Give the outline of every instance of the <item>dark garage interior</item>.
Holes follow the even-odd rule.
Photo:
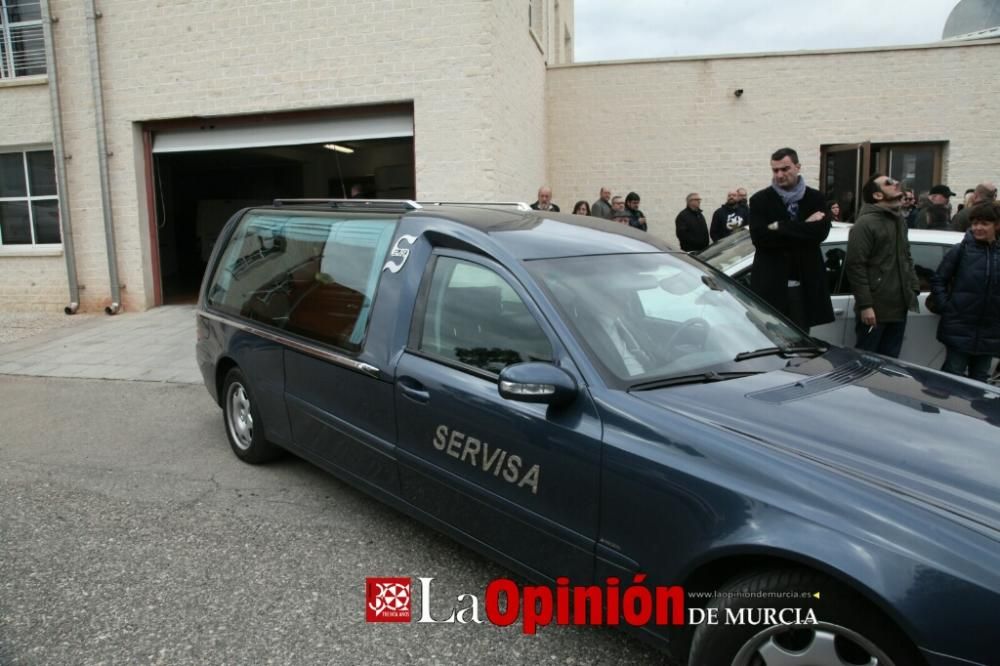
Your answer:
[[[334,144],[291,145],[234,149],[160,153],[153,154],[153,186],[163,304],[194,303],[216,236],[232,214],[244,207],[269,203],[276,198],[345,198],[358,197],[383,198],[415,198],[413,137],[396,138],[340,141]]]

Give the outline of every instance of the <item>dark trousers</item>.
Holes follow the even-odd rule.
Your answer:
[[[988,379],[993,359],[992,355],[982,355],[966,353],[952,347],[946,347],[946,357],[941,371],[966,377],[966,370],[968,370],[968,377],[985,383]]]
[[[804,292],[801,286],[790,286],[788,289],[788,312],[785,313],[795,324],[808,333],[810,328],[809,320],[805,303]]]
[[[856,321],[855,330],[857,338],[856,348],[896,358],[899,356],[903,343],[906,321],[878,324],[869,331],[869,326],[865,325],[859,317]]]

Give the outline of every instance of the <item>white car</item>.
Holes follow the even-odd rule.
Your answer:
[[[939,369],[944,360],[945,348],[935,339],[939,317],[925,309],[924,302],[930,291],[930,280],[948,249],[962,240],[963,233],[940,230],[910,229],[908,234],[914,266],[920,282],[920,312],[909,314],[900,359]],[[829,287],[836,319],[832,323],[811,328],[813,336],[837,345],[851,347],[856,342],[854,297],[844,271],[848,234],[852,224],[834,223],[829,235],[822,245]],[[698,257],[749,287],[755,249],[747,229],[741,229],[703,251]]]

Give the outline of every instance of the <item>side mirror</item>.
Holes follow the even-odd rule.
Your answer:
[[[557,406],[569,404],[576,397],[578,390],[575,380],[568,372],[550,363],[528,362],[508,366],[500,372],[498,388],[499,393],[503,398],[520,402],[541,403]]]

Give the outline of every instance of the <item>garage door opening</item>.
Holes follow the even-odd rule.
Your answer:
[[[200,283],[217,236],[230,217],[241,208],[270,203],[276,198],[415,198],[414,151],[411,108],[383,112],[358,110],[319,117],[297,117],[225,120],[194,126],[186,122],[180,129],[152,130],[153,137],[150,167],[151,218],[155,220],[154,271],[159,267],[157,304],[195,303]]]

